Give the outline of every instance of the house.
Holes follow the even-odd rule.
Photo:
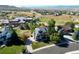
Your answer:
[[[11,25],[18,26],[20,24],[25,24],[23,23],[32,21],[32,18],[20,17],[18,17],[10,21]]]
[[[79,19],[74,17],[71,19],[71,20],[75,22],[79,22]]]
[[[34,39],[38,41],[43,41],[47,40],[46,35],[48,29],[46,28],[48,27],[38,27],[37,29],[36,27],[33,33]]]
[[[68,33],[73,33],[75,31],[69,26],[61,26],[63,27],[60,26],[58,30],[58,32],[62,38],[64,34],[65,35],[71,35]]]
[[[9,24],[9,20],[7,19],[1,19],[0,22],[0,24],[4,25],[8,25]]]
[[[72,18],[72,21],[76,23],[75,26],[75,28],[79,28],[79,19],[77,18]]]
[[[20,24],[18,22],[20,21],[14,19],[9,21],[11,23],[9,24],[13,26],[11,27],[16,27]]]
[[[4,26],[3,30],[0,32],[0,45],[5,45],[9,43],[12,39],[11,36],[12,38],[12,32],[10,32],[11,30],[10,26]]]
[[[75,24],[75,28],[79,28],[79,24]]]
[[[20,17],[18,17],[14,19],[14,21],[18,21],[18,23],[23,23],[27,22],[32,21],[32,18]]]
[[[23,23],[33,21],[32,18],[21,17],[17,17],[17,18],[11,20],[5,19],[1,19],[0,22],[1,25],[12,25],[12,27],[15,27],[21,24],[25,24]]]

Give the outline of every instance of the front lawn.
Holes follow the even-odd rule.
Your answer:
[[[18,53],[22,52],[22,49],[25,47],[22,45],[17,46],[13,45],[14,46],[7,46],[3,48],[0,48],[0,54],[20,54]]]
[[[40,42],[33,42],[32,44],[32,48],[35,49],[46,46],[47,44],[48,46],[48,43]]]

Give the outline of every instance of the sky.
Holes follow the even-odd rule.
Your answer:
[[[79,0],[0,0],[0,5],[11,5],[20,7],[25,6],[41,6],[54,5],[79,5]]]

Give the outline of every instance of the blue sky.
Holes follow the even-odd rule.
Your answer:
[[[79,5],[79,0],[0,0],[0,5],[12,5],[21,7],[22,6],[40,6],[53,5]]]

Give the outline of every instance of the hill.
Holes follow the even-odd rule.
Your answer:
[[[21,10],[25,10],[27,9],[23,9],[15,6],[4,5],[0,5],[0,11],[17,11]]]

